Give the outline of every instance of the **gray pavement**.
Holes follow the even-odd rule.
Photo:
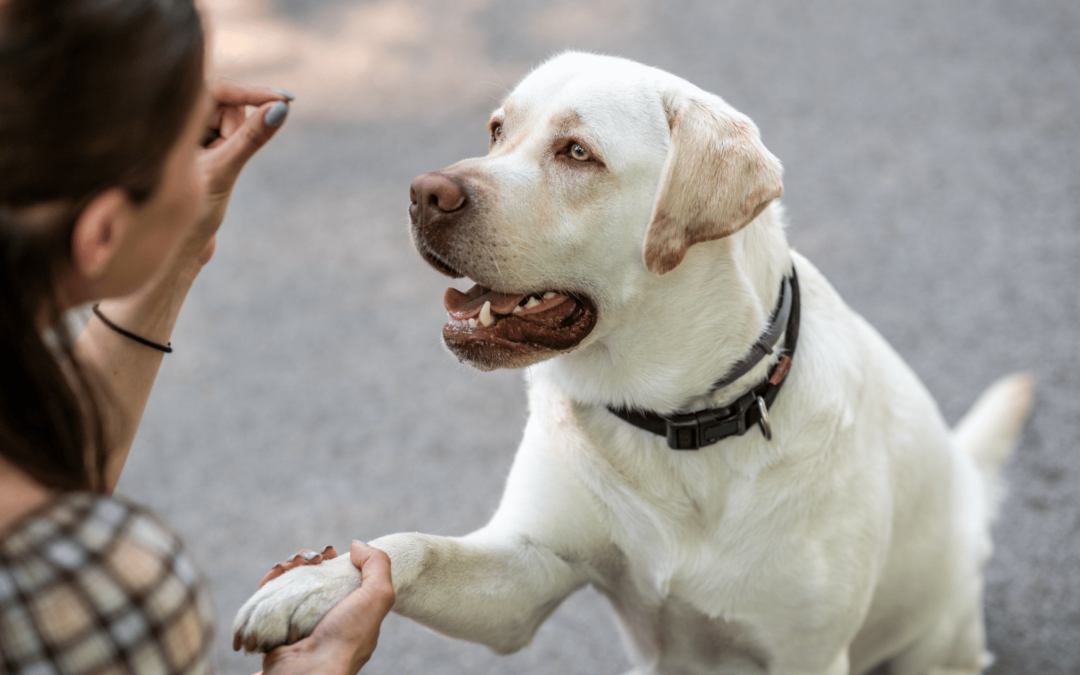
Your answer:
[[[986,608],[995,675],[1076,675],[1080,668],[1080,294],[1080,6],[1075,0],[997,0],[644,2],[607,0],[573,2],[386,0],[380,2],[211,0],[222,71],[293,91],[299,96],[284,130],[245,171],[213,260],[191,293],[119,491],[150,505],[185,537],[212,584],[219,614],[218,673],[245,674],[259,670],[259,659],[232,654],[228,630],[233,614],[271,564],[298,549],[407,530],[459,535],[482,525],[493,512],[526,416],[520,373],[482,374],[457,364],[440,344],[444,281],[412,252],[406,226],[408,186],[413,176],[486,151],[485,117],[502,92],[539,60],[568,47],[622,55],[670,70],[723,97],[757,121],[766,144],[784,163],[790,239],[908,360],[954,422],[997,376],[1028,369],[1039,379],[1036,413],[1007,472],[1010,494],[995,529],[996,551],[989,569]],[[542,628],[533,645],[509,658],[439,636],[393,615],[366,673],[541,673],[618,675],[628,666],[604,601],[588,589],[569,599]]]

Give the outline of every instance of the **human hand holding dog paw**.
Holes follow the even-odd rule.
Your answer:
[[[240,610],[233,625],[235,649],[265,652],[263,666],[265,675],[317,672],[354,674],[368,661],[376,646],[381,623],[395,602],[388,555],[376,549],[353,541],[349,557],[339,556],[331,546],[320,552],[306,550],[275,566],[260,583],[261,588]]]

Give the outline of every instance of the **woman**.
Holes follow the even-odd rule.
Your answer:
[[[192,0],[0,0],[0,383],[0,671],[20,673],[207,673],[211,621],[204,587],[177,538],[144,509],[109,496],[118,481],[178,313],[192,282],[214,253],[215,237],[239,171],[285,120],[291,96],[281,91],[223,83],[204,85],[204,33]],[[350,554],[364,574],[364,585],[323,619],[312,636],[264,657],[265,673],[355,673],[369,657],[393,598],[386,555],[355,543]],[[69,308],[101,300],[78,340],[71,339],[62,317]]]

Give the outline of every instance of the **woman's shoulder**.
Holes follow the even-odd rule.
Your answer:
[[[123,498],[86,492],[61,493],[6,532],[0,539],[0,558],[16,558],[43,552],[52,552],[58,564],[72,561],[69,556],[49,548],[61,542],[76,542],[89,553],[104,553],[116,538],[127,533],[135,525],[133,536],[158,551],[178,544],[178,539],[146,508]],[[68,544],[60,544],[62,552]]]
[[[17,672],[30,669],[36,663],[50,663],[56,672],[87,673],[112,664],[125,664],[131,672],[191,673],[204,671],[212,629],[212,611],[205,585],[178,537],[146,508],[123,499],[87,493],[63,494],[7,532],[0,542],[0,665]]]

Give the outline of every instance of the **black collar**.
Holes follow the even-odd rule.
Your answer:
[[[785,334],[782,355],[765,380],[727,406],[707,409],[691,413],[662,416],[653,412],[608,407],[610,411],[628,423],[666,438],[670,447],[677,450],[695,450],[734,435],[741,436],[755,424],[759,425],[767,440],[771,440],[772,434],[768,413],[790,369],[797,344],[800,316],[800,296],[797,275],[792,265],[791,275],[782,281],[780,294],[768,327],[755,343],[749,354],[732,367],[730,371],[710,388],[710,394],[730,384],[749,371],[763,358],[773,352],[773,346],[781,333]]]

